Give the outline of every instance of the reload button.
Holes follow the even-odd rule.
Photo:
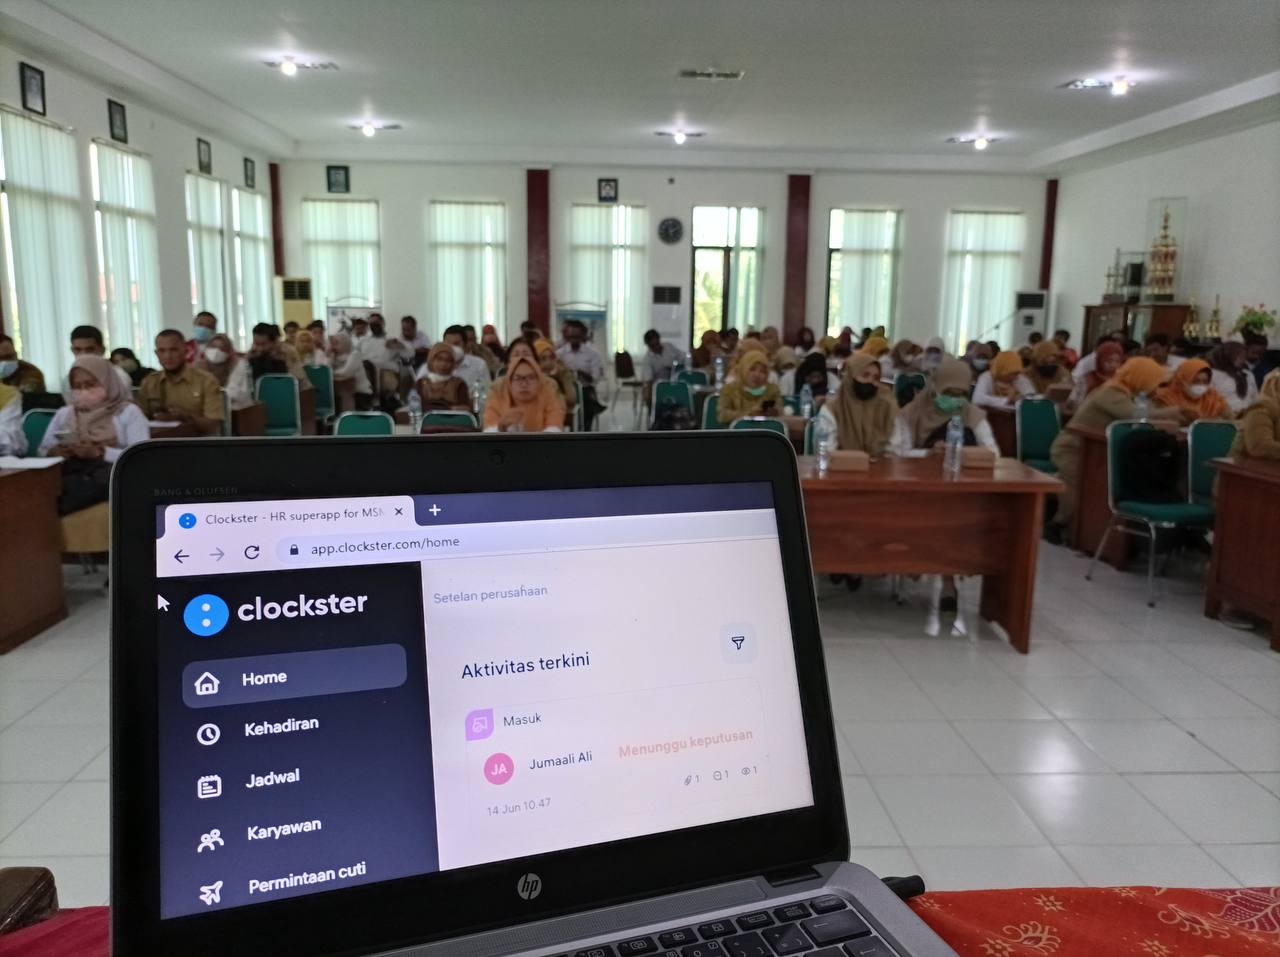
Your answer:
[[[407,666],[404,648],[399,643],[192,662],[185,667],[182,681],[184,701],[189,708],[205,708],[399,687],[407,679]]]

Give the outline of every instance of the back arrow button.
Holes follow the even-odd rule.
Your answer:
[[[174,558],[180,565],[185,558],[191,557],[180,549],[174,554]]]
[[[210,553],[210,557],[214,557],[218,562],[223,558],[225,554],[223,550],[219,546],[214,552]]]

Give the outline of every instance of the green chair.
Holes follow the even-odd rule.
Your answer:
[[[704,430],[717,430],[722,428],[718,420],[718,410],[719,394],[715,393],[707,396],[704,404],[701,428]]]
[[[315,390],[315,417],[326,424],[330,423],[336,411],[332,370],[329,366],[315,366],[305,365],[304,370]]]
[[[229,396],[225,388],[220,388],[219,391],[222,409],[222,422],[220,431],[221,437],[230,437],[233,433],[233,419]]]
[[[1130,498],[1123,470],[1121,455],[1125,443],[1136,431],[1155,428],[1148,420],[1120,420],[1108,426],[1106,431],[1108,504],[1112,518],[1094,554],[1085,578],[1091,581],[1094,569],[1113,531],[1148,538],[1148,607],[1155,607],[1155,567],[1158,530],[1184,527],[1203,528],[1213,526],[1215,515],[1213,505],[1193,501],[1179,502],[1149,502]]]
[[[776,418],[757,416],[746,416],[735,419],[729,427],[733,430],[763,430],[772,431],[786,437],[788,433],[785,423]]]
[[[895,399],[899,407],[903,407],[913,399],[916,393],[924,389],[927,383],[925,374],[916,372],[904,372],[897,375],[894,380],[893,390]]]
[[[424,413],[421,426],[424,430],[428,426],[442,426],[461,427],[478,430],[476,418],[471,412],[458,410],[432,410]]]
[[[815,454],[816,449],[815,444],[815,436],[817,415],[807,421],[805,427],[803,441],[803,454],[807,456],[811,456]]]
[[[266,422],[264,434],[268,436],[295,436],[301,434],[300,419],[300,406],[298,382],[291,374],[267,374],[260,377],[255,384],[255,396],[257,400],[264,403],[266,408]]]
[[[1060,421],[1057,405],[1049,399],[1041,397],[1026,397],[1018,401],[1015,407],[1015,421],[1017,457],[1023,463],[1041,472],[1054,475],[1058,470],[1050,458],[1050,449],[1060,430]]]
[[[652,404],[653,410],[651,420],[651,426],[656,421],[657,413],[665,402],[672,402],[685,407],[691,416],[695,413],[695,408],[691,388],[687,383],[678,381],[659,382],[655,382]]]
[[[22,416],[21,427],[27,443],[27,450],[26,455],[30,457],[36,456],[40,445],[56,412],[52,409],[31,409]]]
[[[676,381],[687,383],[691,386],[705,386],[709,385],[709,378],[706,372],[701,370],[682,370],[677,374]]]
[[[789,394],[780,396],[780,403],[781,407],[778,411],[788,414],[792,414],[785,411],[788,407],[794,410],[794,415],[800,415],[802,411],[801,398],[800,394]]]
[[[572,425],[573,431],[578,432],[583,431],[584,423],[584,395],[582,386],[575,376],[573,383],[575,394],[575,401],[574,410],[572,416]]]
[[[380,411],[349,411],[341,414],[335,422],[334,436],[394,436],[395,428],[394,419],[387,413]]]
[[[1212,459],[1228,455],[1236,435],[1237,425],[1234,421],[1202,419],[1192,423],[1188,431],[1187,459],[1188,463],[1188,503],[1213,506],[1213,494],[1216,471],[1210,463]]]

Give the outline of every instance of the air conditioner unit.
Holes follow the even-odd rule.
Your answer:
[[[291,321],[296,322],[304,327],[314,319],[312,308],[311,280],[306,278],[273,277],[277,322],[282,326]]]
[[[1023,342],[1031,332],[1039,332],[1046,336],[1049,336],[1047,308],[1047,293],[1041,289],[1036,291],[1020,291],[1015,293],[1015,311],[1017,321],[1015,338]]]

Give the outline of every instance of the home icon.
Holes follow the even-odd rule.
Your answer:
[[[206,671],[199,676],[195,682],[195,692],[197,696],[205,696],[217,694],[220,683],[218,679],[210,673]]]

